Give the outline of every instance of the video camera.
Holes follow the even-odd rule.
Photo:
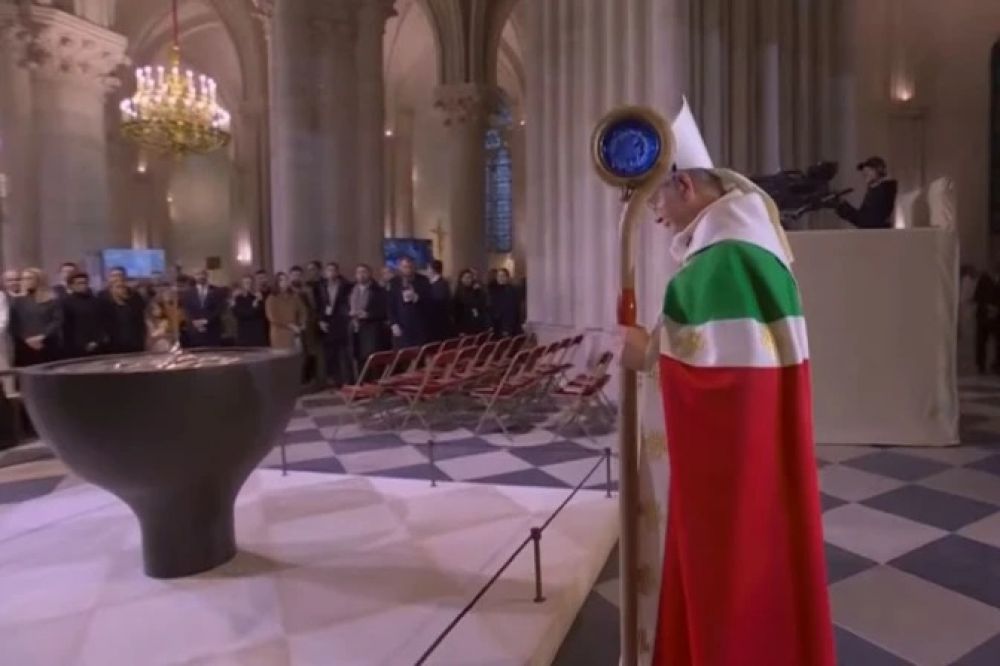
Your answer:
[[[770,175],[754,176],[750,179],[768,193],[776,203],[781,215],[782,225],[786,227],[806,213],[822,209],[835,207],[843,196],[854,191],[850,188],[834,192],[829,185],[838,172],[838,164],[834,162],[821,162],[807,168],[804,172],[800,170],[789,170]]]

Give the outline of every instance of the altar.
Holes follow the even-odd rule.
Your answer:
[[[953,231],[926,228],[890,230],[841,230],[790,232],[789,237],[795,257],[794,270],[799,283],[809,330],[813,376],[816,441],[821,444],[879,444],[913,446],[945,446],[959,443],[959,410],[957,386],[958,242]]]

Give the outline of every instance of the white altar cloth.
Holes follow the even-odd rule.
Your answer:
[[[881,444],[926,446],[952,445],[959,442],[959,412],[957,386],[958,246],[954,232],[942,229],[804,231],[789,233],[809,331],[813,376],[816,441],[822,444]]]

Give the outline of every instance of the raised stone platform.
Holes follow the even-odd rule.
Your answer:
[[[567,490],[446,483],[433,488],[423,481],[365,478],[297,472],[283,478],[278,471],[261,470],[252,475],[237,500],[236,527],[242,550],[233,561],[215,570],[186,579],[154,580],[141,575],[139,530],[123,503],[91,485],[80,485],[0,510],[0,638],[5,662],[36,665],[237,664],[243,666],[412,664],[534,527],[542,522],[567,495]],[[549,664],[617,538],[617,503],[596,490],[578,494],[546,532],[542,543],[546,602],[535,605],[531,549],[527,549],[439,648],[428,664],[495,665]]]

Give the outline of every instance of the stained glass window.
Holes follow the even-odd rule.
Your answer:
[[[486,158],[486,203],[485,218],[487,251],[493,253],[504,253],[511,252],[513,248],[513,203],[511,155],[504,134],[504,126],[509,126],[510,114],[506,108],[501,108],[494,117],[497,121],[487,130],[485,138]]]

